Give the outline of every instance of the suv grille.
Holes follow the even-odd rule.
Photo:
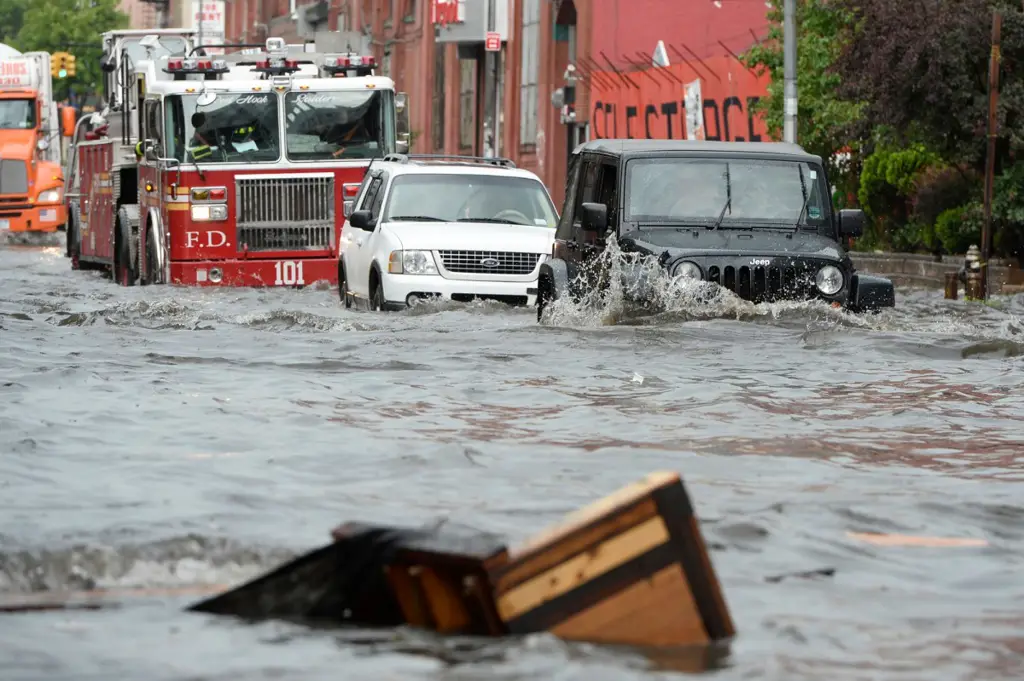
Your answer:
[[[28,186],[27,167],[25,161],[13,160],[2,160],[0,163],[0,194],[25,194],[28,190]]]
[[[440,250],[438,252],[444,267],[447,271],[455,273],[505,275],[527,275],[533,272],[541,256],[539,253],[480,251]]]
[[[335,215],[333,175],[294,175],[285,177],[273,176],[254,178],[240,178],[236,180],[237,241],[239,250],[260,251],[325,250],[331,248]]]
[[[756,302],[783,299],[809,299],[815,297],[817,289],[814,284],[815,268],[808,264],[791,266],[758,266],[754,267],[744,266],[737,267],[712,265],[708,267],[708,279],[736,293],[740,298]]]

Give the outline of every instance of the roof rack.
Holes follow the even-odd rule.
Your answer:
[[[382,160],[386,162],[392,162],[405,164],[411,162],[435,162],[470,165],[476,163],[512,169],[517,168],[511,159],[499,157],[486,157],[434,154],[404,154],[392,153],[384,156]]]

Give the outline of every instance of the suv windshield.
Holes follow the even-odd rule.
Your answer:
[[[801,222],[817,226],[824,223],[827,209],[824,176],[819,166],[797,161],[749,159],[702,159],[678,158],[633,159],[627,163],[625,220],[633,222],[698,223],[715,223],[722,214],[722,226],[728,226],[731,221],[747,226],[753,222],[795,226],[806,198],[808,203]]]
[[[554,228],[557,222],[554,206],[542,183],[530,178],[472,174],[409,174],[396,177],[392,185],[384,220],[397,221],[418,220],[456,222],[484,221]]]
[[[286,134],[286,148],[288,159],[294,161],[345,159],[363,159],[379,157],[394,150],[394,127],[392,118],[386,116],[388,92],[377,90],[288,93],[285,99]]]
[[[0,129],[33,129],[36,124],[36,104],[34,99],[13,99],[9,100],[0,100]]]
[[[182,162],[213,163],[236,163],[277,161],[280,155],[280,145],[278,123],[278,97],[271,93],[220,93],[210,104],[198,106],[198,95],[179,95],[167,97],[167,114],[172,134],[168,140],[169,154]]]

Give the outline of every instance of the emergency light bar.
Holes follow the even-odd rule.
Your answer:
[[[183,58],[178,57],[168,59],[163,71],[176,76],[184,76],[188,74],[192,74],[217,75],[227,73],[229,69],[226,61],[222,60],[212,60],[208,58]]]
[[[375,57],[371,55],[362,55],[349,54],[345,55],[330,55],[323,58],[323,70],[332,75],[336,75],[340,73],[347,75],[349,71],[355,71],[355,76],[368,76],[373,75],[373,70],[377,67],[377,62]]]

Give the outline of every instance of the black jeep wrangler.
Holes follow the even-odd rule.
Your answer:
[[[710,281],[751,302],[820,299],[857,312],[895,306],[895,293],[891,280],[856,272],[841,242],[862,233],[864,218],[862,210],[834,210],[829,183],[821,159],[792,144],[663,140],[594,140],[578,146],[572,154],[566,188],[566,196],[550,260],[541,265],[538,286],[538,321],[549,302],[567,295],[577,301],[589,290],[608,286],[608,264],[601,259],[608,237],[616,238],[622,259],[634,263],[655,260],[667,278]],[[645,302],[641,269],[626,267],[621,272],[629,298]]]

